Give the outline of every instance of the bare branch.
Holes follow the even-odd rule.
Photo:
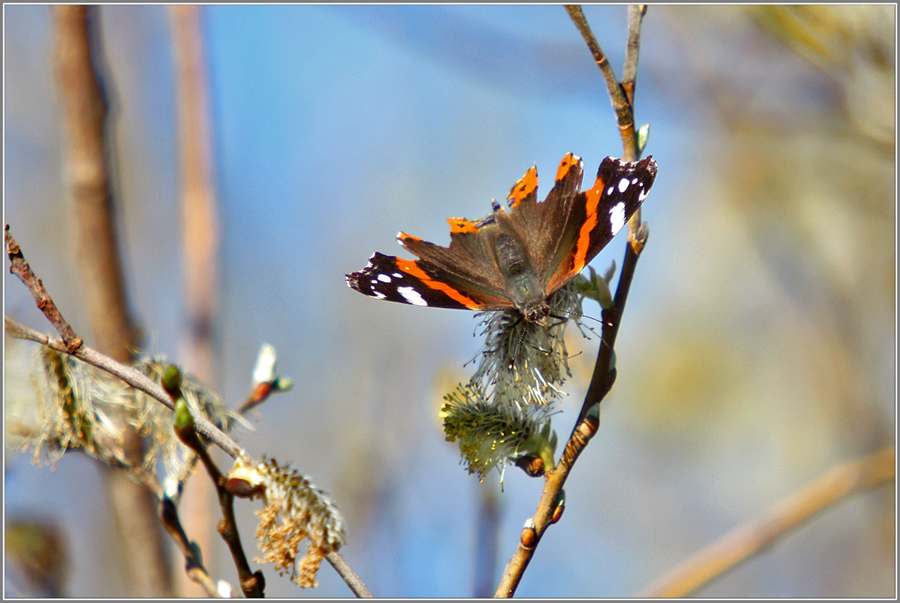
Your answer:
[[[697,553],[637,595],[641,598],[671,597],[680,598],[686,597],[711,581],[763,551],[791,531],[831,506],[853,494],[872,487],[895,481],[895,449],[892,447],[871,456],[835,467],[810,485],[784,499],[752,522],[736,529]]]
[[[365,584],[343,557],[338,551],[334,551],[327,554],[326,558],[355,595],[359,598],[372,598],[373,596]]]
[[[173,403],[160,384],[155,382],[133,367],[121,363],[84,345],[74,352],[70,351],[63,342],[24,326],[9,317],[5,317],[5,328],[7,333],[16,338],[29,340],[73,356],[93,366],[110,373],[129,385],[143,392],[169,408],[174,409]],[[202,416],[196,416],[195,419],[197,431],[207,438],[234,459],[244,450],[214,425]]]
[[[25,259],[20,247],[11,234],[9,224],[5,224],[5,242],[10,263],[10,272],[18,276],[32,294],[38,307],[44,314],[60,335],[65,343],[66,351],[76,352],[83,344],[83,340],[77,336],[70,324],[66,321],[43,285],[42,281],[32,272],[29,264]]]
[[[611,365],[615,343],[637,262],[646,242],[648,230],[640,226],[630,230],[625,257],[612,306],[602,311],[602,326],[601,343],[590,385],[577,421],[559,462],[555,468],[545,473],[545,483],[536,512],[523,532],[516,551],[508,563],[494,597],[512,597],[547,527],[559,519],[561,508],[561,493],[573,465],[599,427],[599,404],[610,390],[615,380],[615,369]],[[631,100],[625,96],[626,89],[620,84],[595,38],[579,6],[566,5],[566,9],[585,40],[604,76],[616,115],[623,141],[624,159],[631,161],[638,158]],[[632,74],[632,85],[637,66],[641,19],[644,11],[639,9],[630,22],[628,58],[625,69]],[[640,224],[639,212],[631,218]]]
[[[585,17],[580,5],[565,5],[566,10],[580,32],[603,75],[616,117],[623,143],[624,153],[622,158],[627,161],[637,160],[635,130],[632,105],[607,58],[599,45]]]
[[[159,504],[159,515],[163,525],[178,547],[185,559],[185,572],[190,579],[202,587],[208,597],[216,598],[220,597],[216,583],[209,575],[202,562],[199,552],[199,548],[187,537],[180,520],[176,506],[172,500],[164,497]]]
[[[640,38],[642,21],[647,9],[647,5],[628,5],[629,25],[627,46],[623,72],[622,87],[630,104],[633,109],[637,72],[640,50]]]

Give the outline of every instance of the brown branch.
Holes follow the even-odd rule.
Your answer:
[[[373,598],[372,594],[361,579],[338,551],[332,551],[326,555],[326,558],[338,574],[358,598]]]
[[[895,449],[892,447],[871,456],[835,467],[811,484],[787,497],[750,523],[738,528],[701,550],[637,595],[639,598],[686,597],[711,581],[763,551],[804,523],[838,502],[865,489],[895,481]]]
[[[241,541],[239,531],[234,513],[234,496],[225,486],[225,479],[211,458],[206,447],[197,435],[194,422],[192,419],[188,424],[175,426],[180,440],[198,456],[205,467],[215,487],[223,518],[219,521],[217,529],[229,548],[238,573],[240,586],[245,597],[250,598],[260,598],[264,596],[265,581],[261,571],[252,572]],[[171,396],[176,399],[181,397],[179,392]]]
[[[633,161],[637,158],[636,151],[636,140],[632,105],[622,85],[617,78],[614,71],[602,49],[596,39],[588,23],[580,5],[565,5],[565,9],[583,37],[596,63],[600,69],[606,83],[608,92],[617,120],[625,151],[622,158],[627,161]],[[635,58],[635,72],[636,70],[636,56]]]
[[[64,318],[54,302],[45,289],[41,279],[34,275],[28,263],[25,259],[20,247],[11,234],[9,224],[5,224],[5,242],[10,263],[10,272],[18,277],[26,286],[32,294],[39,309],[51,323],[63,339],[67,351],[76,352],[83,344],[83,340],[76,336],[73,328]]]
[[[557,520],[564,485],[575,462],[599,427],[599,404],[611,389],[615,379],[615,369],[612,365],[615,343],[637,262],[647,240],[648,230],[645,225],[630,230],[623,265],[612,306],[602,311],[601,343],[592,378],[577,421],[557,466],[545,474],[545,483],[536,512],[522,534],[516,551],[508,563],[494,597],[512,597],[546,529]],[[623,159],[633,160],[637,157],[636,141],[631,105],[593,34],[579,6],[566,5],[566,9],[587,43],[607,82],[610,97],[617,116],[624,147]],[[629,32],[629,58],[626,62],[626,68],[632,75],[636,73],[640,32],[640,20],[632,20]],[[640,225],[640,216],[636,213],[636,220]]]
[[[221,597],[215,581],[210,577],[202,562],[199,547],[187,537],[179,517],[176,505],[171,499],[165,497],[160,500],[159,507],[159,516],[164,527],[178,547],[185,559],[185,573],[191,580],[200,586],[208,597],[216,598]]]
[[[83,344],[76,352],[69,351],[64,342],[50,337],[18,323],[9,317],[5,317],[5,332],[15,338],[33,341],[57,351],[71,355],[95,367],[114,375],[132,387],[141,391],[168,407],[170,410],[174,409],[172,402],[159,383],[154,381],[133,367],[121,363]],[[232,458],[236,458],[244,450],[204,417],[198,416],[195,419],[197,431],[207,438]]]
[[[29,340],[75,357],[115,376],[132,387],[141,391],[173,410],[175,405],[161,384],[151,379],[133,367],[123,364],[83,344],[72,350],[63,341],[55,339],[24,326],[9,317],[5,317],[5,330],[8,335],[18,339]],[[37,300],[47,298],[44,308],[56,308],[55,304],[43,288],[41,281],[32,271],[20,248],[10,234],[9,224],[5,226],[8,253],[15,258],[16,273],[26,273],[30,276],[23,281]],[[233,458],[247,453],[203,416],[194,416],[193,428]],[[219,491],[220,504],[231,520],[221,523],[220,532],[230,545],[236,536],[227,526],[234,525],[233,504],[223,498],[222,492],[231,497],[229,493],[219,486],[221,474],[209,458],[204,446],[199,446],[203,453],[197,455],[203,460]],[[326,557],[342,578],[357,596],[366,597],[372,596],[360,578],[339,554],[333,553]],[[250,573],[245,557],[243,565],[247,570],[241,580],[242,588],[246,588],[245,593],[255,593],[257,588],[261,588],[261,576],[260,572]],[[67,323],[59,328],[70,328]],[[77,339],[77,335],[72,331],[71,336]]]
[[[187,323],[181,343],[183,364],[203,381],[213,382],[215,357],[213,331],[219,285],[219,231],[212,172],[211,131],[203,29],[201,19],[203,8],[195,5],[169,6],[176,79],[181,200],[181,234],[184,266],[182,278]],[[187,492],[181,504],[181,512],[188,524],[194,527],[194,537],[203,550],[211,550],[215,542],[213,492],[212,485],[205,480],[198,480]],[[180,576],[178,582],[180,596],[202,596],[195,587]]]
[[[93,340],[100,351],[122,362],[128,361],[137,338],[137,330],[128,309],[110,186],[105,139],[107,104],[96,63],[101,41],[95,34],[99,7],[53,6],[55,35],[54,64],[65,142],[64,164],[72,217],[70,230],[74,237],[75,253]],[[171,596],[172,590],[163,537],[156,520],[155,499],[151,491],[134,482],[123,473],[102,465],[100,472],[111,509],[128,575],[127,585],[133,594],[142,597]],[[135,462],[144,456],[144,442],[134,429],[122,423],[123,447],[126,458]]]
[[[647,9],[647,5],[629,5],[628,10],[629,21],[627,46],[623,70],[622,87],[633,111],[637,72],[640,50],[640,38],[642,21]]]
[[[601,344],[591,382],[578,419],[557,467],[545,474],[545,484],[536,512],[532,518],[534,530],[524,535],[528,542],[522,539],[506,568],[494,597],[512,597],[527,567],[546,528],[553,523],[553,519],[563,487],[576,460],[599,427],[599,404],[612,387],[615,379],[615,370],[610,366],[616,338],[635,269],[643,246],[630,244],[626,245],[626,253],[612,308],[602,311],[603,325],[601,335]]]

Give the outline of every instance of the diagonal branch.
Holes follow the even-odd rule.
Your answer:
[[[73,328],[64,318],[54,302],[47,292],[43,285],[42,280],[33,273],[28,263],[25,259],[20,247],[11,234],[9,224],[5,224],[5,242],[7,249],[7,253],[11,263],[10,272],[20,278],[32,294],[38,307],[55,328],[62,338],[67,352],[76,352],[83,344],[83,340],[76,336]]]
[[[673,597],[680,598],[689,596],[698,589],[756,555],[760,553],[786,534],[830,507],[851,495],[868,488],[893,482],[895,478],[895,449],[891,447],[868,457],[837,466],[808,486],[784,499],[755,520],[734,530],[697,553],[637,595],[641,598]]]
[[[8,223],[5,227],[5,235],[7,250],[11,263],[10,272],[19,277],[32,293],[40,310],[45,314],[64,339],[57,340],[21,325],[9,317],[5,317],[5,331],[15,338],[31,340],[63,353],[68,354],[118,377],[124,382],[152,397],[170,409],[175,408],[162,386],[133,367],[124,364],[83,344],[69,324],[64,320],[52,299],[46,291],[41,281],[31,269],[20,247],[13,238]],[[203,416],[195,417],[197,430],[232,457],[236,458],[241,448]],[[77,341],[78,345],[72,345]]]
[[[606,83],[608,92],[616,117],[625,150],[622,158],[627,161],[634,161],[637,157],[636,152],[636,140],[632,105],[626,92],[616,75],[605,54],[596,39],[588,23],[580,5],[565,5],[565,9],[583,37],[596,63],[600,69]],[[637,57],[634,57],[634,70],[636,71]],[[638,38],[640,32],[638,28],[637,33]]]
[[[562,497],[563,487],[575,462],[599,427],[599,404],[610,390],[615,380],[615,370],[612,364],[615,343],[637,262],[645,245],[649,232],[636,212],[636,228],[630,228],[625,257],[612,306],[602,311],[602,323],[601,344],[591,381],[581,411],[558,464],[554,469],[545,473],[545,483],[537,509],[523,531],[516,551],[508,563],[494,597],[512,597],[546,529],[560,518],[564,506]],[[637,158],[637,147],[631,101],[625,96],[626,89],[620,84],[588,25],[580,6],[566,5],[566,9],[585,40],[605,78],[622,137],[624,150],[623,158],[630,161]],[[629,46],[625,69],[631,76],[629,90],[634,91],[634,77],[637,67],[640,32],[640,20],[645,12],[645,8],[635,10],[629,26]]]
[[[60,352],[68,354],[88,364],[112,374],[130,386],[148,395],[172,410],[174,406],[162,386],[133,367],[121,363],[85,345],[71,352],[65,343],[22,325],[9,317],[5,317],[5,330],[11,337],[35,342]],[[204,417],[198,415],[195,419],[197,430],[232,458],[236,458],[243,449]]]
[[[626,254],[612,307],[602,311],[603,326],[601,334],[601,345],[591,382],[578,419],[557,466],[545,474],[545,483],[539,503],[530,525],[524,530],[516,551],[508,563],[494,597],[512,597],[546,529],[559,518],[560,497],[566,481],[575,462],[599,427],[599,404],[612,387],[615,379],[615,370],[610,368],[614,345],[635,269],[643,246],[629,243],[626,247]]]

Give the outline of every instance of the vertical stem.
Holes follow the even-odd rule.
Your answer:
[[[474,598],[481,598],[490,597],[493,591],[498,550],[498,542],[500,522],[500,507],[496,489],[479,484],[479,497],[476,526],[475,571]]]
[[[192,5],[170,6],[176,74],[182,217],[181,230],[184,268],[183,285],[188,324],[181,344],[183,363],[204,382],[214,382],[214,359],[213,328],[218,288],[218,266],[219,232],[213,183],[211,153],[211,131],[207,79],[203,46],[205,38],[202,26],[200,7]],[[213,551],[216,539],[214,532],[214,487],[208,480],[200,479],[190,481],[181,504],[181,514],[201,550]],[[204,596],[204,592],[184,574],[179,573],[177,579],[181,596]]]
[[[94,63],[91,26],[98,9],[72,5],[53,6],[55,33],[55,69],[65,136],[66,178],[71,201],[72,225],[76,255],[93,337],[99,351],[124,363],[130,360],[129,347],[135,344],[137,330],[128,311],[106,160],[105,133],[107,109],[105,96]],[[162,534],[156,521],[155,501],[150,490],[133,482],[125,473],[102,465],[101,470],[125,557],[131,595],[144,597],[171,596],[170,577],[166,565]],[[123,443],[128,459],[139,464],[143,456],[143,442],[134,431],[123,425]]]
[[[182,239],[184,254],[184,287],[189,325],[185,365],[191,367],[191,372],[205,381],[212,380],[213,342],[212,337],[218,287],[218,272],[219,228],[213,180],[213,168],[211,158],[211,128],[209,112],[209,95],[203,48],[204,36],[201,19],[201,7],[190,5],[171,6],[171,16],[176,64],[176,78],[182,209]]]

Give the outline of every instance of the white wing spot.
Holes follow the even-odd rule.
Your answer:
[[[391,276],[382,273],[377,276],[377,280],[378,280],[385,283],[390,283],[391,281]]]
[[[373,296],[377,299],[382,300],[386,299],[386,295],[382,293],[377,291],[373,291]]]
[[[636,185],[638,182],[639,181],[637,177],[636,177],[631,180],[631,185]]]
[[[606,194],[608,195],[612,195],[614,188],[615,187],[611,186],[607,189]]]
[[[398,279],[402,279],[403,277],[403,276],[400,272],[396,272],[391,275],[391,276]]]
[[[611,231],[613,235],[617,234],[625,224],[625,206],[624,202],[618,202],[610,211],[610,219]]]
[[[648,190],[646,189],[642,189],[640,195],[639,193],[638,201],[641,202],[648,196]]]
[[[618,185],[619,193],[623,193],[627,190],[630,185],[629,179],[627,177],[623,177],[620,181]]]
[[[427,303],[424,299],[414,288],[407,286],[397,288],[398,293],[400,293],[407,302],[413,305],[423,306],[427,306]]]

